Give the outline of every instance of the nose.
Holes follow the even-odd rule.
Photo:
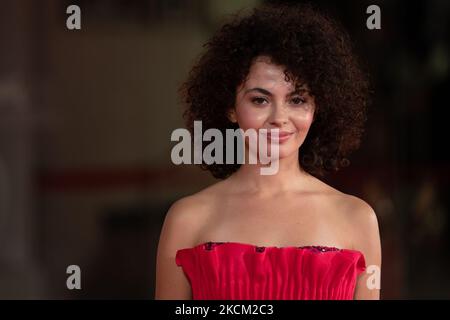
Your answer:
[[[285,107],[281,104],[274,105],[274,106],[272,110],[269,122],[272,125],[280,127],[281,126],[287,124],[288,120],[288,114]]]

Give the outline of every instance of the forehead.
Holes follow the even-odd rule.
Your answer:
[[[249,70],[249,73],[244,84],[244,87],[250,87],[258,85],[267,87],[267,88],[279,86],[288,89],[293,89],[293,83],[286,81],[284,70],[284,67],[273,63],[268,58],[264,57],[259,57],[254,60]]]

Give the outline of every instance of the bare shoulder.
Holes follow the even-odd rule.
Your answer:
[[[359,277],[354,297],[356,299],[379,299],[380,295],[380,282],[381,274],[382,254],[380,237],[378,219],[375,211],[367,202],[355,196],[347,195],[347,209],[346,213],[347,218],[351,223],[351,227],[350,232],[352,240],[352,247],[363,254],[367,272],[363,273],[361,277]],[[371,286],[366,285],[370,282]]]
[[[205,218],[210,211],[211,201],[211,193],[203,191],[195,194],[183,197],[173,203],[166,214],[160,234],[157,251],[156,274],[155,299],[192,299],[192,294],[189,282],[177,262],[177,253],[180,249],[193,247],[196,243],[196,239],[206,220]]]
[[[364,200],[355,196],[341,192],[329,186],[324,184],[323,193],[328,201],[323,201],[328,203],[333,219],[331,219],[336,226],[342,227],[341,232],[347,240],[345,242],[349,243],[349,248],[362,252],[367,272],[363,273],[358,279],[354,297],[356,299],[379,299],[380,295],[380,288],[382,255],[378,219],[375,210]],[[371,286],[366,285],[370,282]]]
[[[343,192],[335,188],[316,178],[315,179],[319,196],[321,202],[329,205],[333,212],[337,215],[336,218],[343,220],[350,221],[355,224],[367,222],[376,222],[376,214],[370,205],[365,201],[355,196]]]
[[[354,248],[363,251],[372,250],[376,250],[379,245],[379,232],[378,219],[375,211],[367,202],[360,198],[340,191],[328,185],[323,182],[319,182],[322,192],[323,199],[322,203],[325,203],[334,223],[343,226],[346,236],[350,238],[348,243]]]
[[[367,263],[381,266],[381,245],[379,229],[379,224],[376,212],[374,210],[367,202],[353,195],[344,194],[344,203],[345,209],[343,213],[350,226],[349,233],[351,236],[353,249],[360,251],[364,254]]]
[[[372,226],[377,225],[377,218],[374,210],[367,202],[355,196],[343,192],[317,179],[316,178],[316,183],[320,186],[319,190],[321,190],[320,194],[322,194],[335,211],[339,219],[344,219],[351,222],[356,227]]]
[[[172,242],[179,247],[195,245],[200,231],[201,231],[205,224],[209,220],[209,216],[213,211],[213,207],[218,197],[218,182],[193,194],[185,196],[175,201],[170,207],[166,215],[162,231],[164,238],[163,240]]]
[[[201,229],[207,209],[208,205],[204,197],[197,194],[192,194],[179,199],[170,206],[165,218],[162,232],[165,232],[165,240],[168,242],[173,242],[177,247],[181,247],[194,245],[198,230]]]
[[[378,219],[376,213],[372,207],[368,203],[362,199],[355,196],[343,193],[341,197],[344,209],[342,212],[346,216],[347,220],[351,222],[354,230],[365,233],[378,231]]]

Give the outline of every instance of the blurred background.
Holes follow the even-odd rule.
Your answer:
[[[0,3],[0,298],[5,299],[154,299],[156,249],[162,222],[169,206],[180,197],[194,193],[217,180],[193,165],[172,165],[170,135],[174,129],[184,127],[177,90],[207,40],[230,13],[250,9],[264,0],[132,0],[124,1],[104,0],[74,1],[52,0],[5,0]],[[446,0],[362,1],[312,1],[338,18],[348,30],[363,61],[369,66],[375,91],[362,147],[350,158],[351,166],[323,180],[336,188],[364,199],[375,209],[379,219],[383,254],[382,299],[413,299],[450,298],[450,261],[449,182],[450,170],[447,141],[449,76],[449,38],[450,2]],[[68,290],[66,268],[73,264],[81,267],[82,290]],[[72,3],[81,7],[81,30],[68,30],[66,9]],[[368,30],[366,7],[376,3],[381,9],[381,30]]]

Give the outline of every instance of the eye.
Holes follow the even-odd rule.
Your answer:
[[[268,101],[265,98],[261,97],[255,97],[254,99],[253,97],[251,101],[255,104],[260,105],[265,103],[266,102]]]
[[[291,101],[295,104],[302,104],[306,102],[307,101],[303,98],[299,97],[294,97]]]
[[[265,98],[261,97],[256,97],[251,99],[252,103],[256,104],[257,105],[261,105],[265,103],[263,102],[268,102]]]

